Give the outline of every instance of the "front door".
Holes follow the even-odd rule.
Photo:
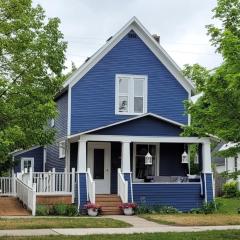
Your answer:
[[[87,165],[89,169],[90,167],[91,174],[95,183],[95,188],[96,194],[110,194],[110,173],[111,167],[110,165],[111,147],[110,143],[94,142],[89,142],[88,145],[88,154]]]

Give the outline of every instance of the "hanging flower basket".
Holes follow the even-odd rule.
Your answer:
[[[134,214],[135,211],[134,211],[137,207],[138,206],[134,203],[124,203],[120,205],[119,208],[123,211],[124,215],[130,216]]]
[[[96,204],[88,203],[83,206],[87,209],[87,211],[88,215],[91,216],[96,217],[99,213],[100,215],[101,210],[101,206],[100,206]]]

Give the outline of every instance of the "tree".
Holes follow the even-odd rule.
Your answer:
[[[40,5],[33,7],[31,0],[0,0],[0,114],[0,175],[4,168],[9,167],[10,158],[9,153],[16,149],[26,148],[35,145],[43,145],[51,142],[54,137],[54,131],[48,127],[48,120],[56,116],[57,113],[54,101],[54,96],[60,89],[64,79],[61,74],[64,67],[66,44],[63,40],[63,35],[59,30],[59,26],[60,22],[58,18],[46,19],[44,11]]]
[[[201,90],[205,93],[197,102],[196,104],[188,103],[187,106],[187,110],[191,115],[192,122],[191,126],[185,129],[185,134],[203,136],[211,134],[216,136],[227,142],[231,141],[236,143],[240,143],[240,71],[240,0],[218,0],[217,7],[213,10],[214,14],[213,18],[221,22],[220,28],[211,24],[207,26],[209,36],[211,37],[211,44],[217,47],[217,52],[221,54],[223,58],[223,63],[209,76],[204,80],[205,84]],[[236,144],[236,147],[231,149],[227,152],[227,155],[234,155],[240,151],[240,146]]]

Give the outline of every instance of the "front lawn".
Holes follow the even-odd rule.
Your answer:
[[[172,215],[168,214],[164,215],[165,214],[146,214],[142,215],[142,217],[148,220],[163,224],[181,226],[207,226],[228,225],[240,225],[240,214],[238,215],[233,215],[227,214],[229,215],[219,214],[207,214],[209,215],[201,214],[176,214]]]
[[[122,221],[108,218],[100,218],[102,217],[94,218],[81,217],[71,218],[63,218],[59,217],[55,218],[48,217],[46,218],[20,218],[12,219],[0,218],[0,229],[2,230],[17,229],[33,229],[56,228],[115,228],[130,227],[131,225]]]
[[[183,226],[206,226],[213,225],[211,226],[222,225],[240,225],[240,214],[238,214],[238,210],[240,207],[240,198],[216,198],[216,202],[219,206],[217,212],[213,214],[192,214],[188,213],[182,214],[142,214],[141,216],[146,219],[152,221],[162,224],[174,225]]]
[[[0,237],[0,240],[79,240],[117,240],[127,240],[125,239],[132,240],[217,240],[225,240],[232,239],[236,240],[240,239],[240,230],[228,230],[224,231],[212,231],[200,232],[178,233],[152,233],[142,234],[120,235],[101,235],[79,236],[50,236],[28,237]]]

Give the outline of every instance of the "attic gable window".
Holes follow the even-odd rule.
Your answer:
[[[116,77],[116,84],[115,89],[116,87],[115,102],[115,114],[128,115],[137,115],[142,114],[147,112],[147,76],[141,75],[123,75],[117,74]]]

